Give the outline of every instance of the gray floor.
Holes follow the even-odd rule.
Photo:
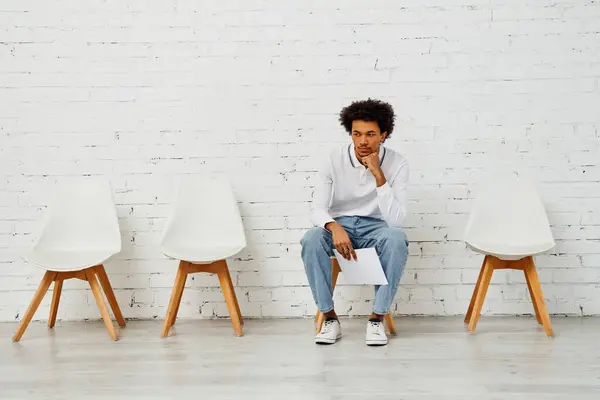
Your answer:
[[[553,318],[556,338],[548,339],[533,318],[484,317],[480,321],[477,334],[467,334],[460,318],[395,318],[399,333],[386,347],[371,348],[364,345],[365,319],[342,319],[343,339],[333,346],[318,346],[312,343],[312,320],[246,320],[245,337],[235,338],[228,320],[180,320],[168,340],[159,338],[161,321],[130,321],[117,342],[110,341],[101,322],[58,322],[54,331],[49,331],[43,323],[32,323],[19,344],[10,341],[17,324],[0,323],[0,399],[130,399],[134,398],[269,399],[372,399],[600,399],[600,318]]]

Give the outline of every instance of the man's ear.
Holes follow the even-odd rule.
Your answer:
[[[381,143],[385,142],[385,141],[387,138],[387,132],[383,132],[382,134],[383,138],[381,142]]]

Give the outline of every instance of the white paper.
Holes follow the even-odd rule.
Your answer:
[[[388,283],[384,273],[378,256],[375,248],[366,248],[362,249],[355,249],[357,257],[356,262],[352,257],[350,261],[345,259],[335,248],[334,253],[342,271],[338,281],[341,284],[356,285],[365,285],[369,284],[378,285],[387,285]]]

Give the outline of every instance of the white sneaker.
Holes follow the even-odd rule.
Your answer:
[[[388,344],[388,339],[385,330],[383,322],[379,321],[371,320],[367,323],[366,336],[366,344],[370,346],[382,346]]]
[[[315,339],[315,343],[320,344],[332,344],[341,338],[341,327],[339,321],[336,319],[324,322],[320,332],[316,335]]]

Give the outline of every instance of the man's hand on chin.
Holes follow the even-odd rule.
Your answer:
[[[379,187],[386,183],[386,180],[380,165],[379,155],[377,151],[362,158],[363,163],[371,172],[375,178],[377,186]]]

